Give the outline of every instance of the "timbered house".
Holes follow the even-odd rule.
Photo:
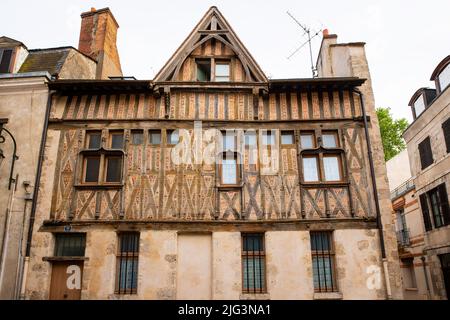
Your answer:
[[[391,226],[391,210],[382,206],[390,203],[385,171],[367,66],[360,63],[347,75],[329,74],[330,66],[342,60],[332,61],[334,48],[362,59],[363,44],[332,44],[336,37],[325,34],[318,62],[319,78],[305,79],[269,80],[218,9],[212,6],[152,81],[130,80],[58,80],[49,84],[53,92],[37,212],[34,222],[33,236],[26,288],[27,298],[34,299],[375,299],[399,298],[401,294],[399,281],[395,234]]]

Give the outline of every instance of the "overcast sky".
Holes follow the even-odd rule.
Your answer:
[[[42,0],[38,1],[2,0],[2,16],[0,20],[0,34],[22,41],[31,49],[70,45],[78,47],[80,20],[80,13],[95,8],[110,7],[119,24],[118,46],[124,75],[132,75],[140,79],[152,79],[189,33],[210,6],[215,5],[224,15],[243,42],[269,77],[274,78],[302,78],[311,76],[308,48],[301,49],[291,60],[286,59],[305,39],[301,30],[285,12],[290,11],[298,20],[314,29],[327,28],[338,35],[338,42],[365,42],[378,107],[390,107],[396,117],[412,118],[407,103],[414,92],[420,87],[434,85],[429,80],[432,72],[438,63],[450,53],[450,0],[409,1],[397,0],[317,0],[313,1],[293,0],[262,1],[228,0],[167,0],[163,1],[111,0]],[[315,61],[321,39],[317,37],[313,43]]]

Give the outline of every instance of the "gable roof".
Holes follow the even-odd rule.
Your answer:
[[[268,80],[264,73],[257,63],[243,44],[217,7],[213,6],[206,13],[200,21],[155,77],[154,81],[170,81],[175,80],[183,63],[194,50],[203,43],[211,39],[215,39],[223,43],[233,50],[241,62],[244,68],[246,77],[246,81],[267,82]]]

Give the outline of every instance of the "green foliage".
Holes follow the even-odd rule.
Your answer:
[[[405,131],[408,126],[408,122],[405,118],[394,120],[389,108],[378,108],[376,111],[379,121],[381,134],[385,157],[386,161],[390,160],[406,148],[406,145],[402,137],[403,132]]]

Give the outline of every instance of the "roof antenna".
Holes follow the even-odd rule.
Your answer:
[[[317,78],[318,76],[317,70],[314,65],[312,49],[312,43],[311,45],[312,39],[313,39],[319,35],[322,31],[323,30],[320,30],[316,32],[310,28],[305,25],[301,24],[289,11],[285,12],[294,20],[296,24],[300,26],[303,29],[304,33],[302,36],[307,35],[308,40],[299,46],[287,59],[289,60],[298,52],[305,46],[308,44],[309,45],[309,49],[311,62],[311,67],[313,78]]]

